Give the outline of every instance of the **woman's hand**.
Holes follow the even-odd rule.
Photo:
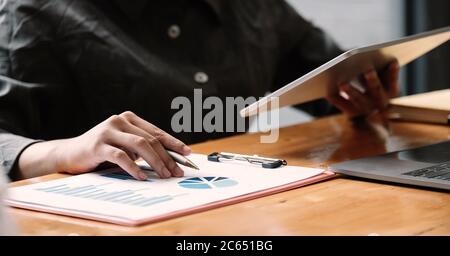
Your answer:
[[[379,74],[374,70],[371,70],[362,75],[362,79],[365,92],[364,93],[347,83],[342,84],[338,86],[338,90],[335,90],[328,94],[327,100],[351,118],[364,116],[368,116],[374,113],[383,113],[387,110],[389,103],[389,99],[398,95],[399,91],[398,76],[399,78],[399,65],[397,61],[393,61],[385,70]]]
[[[172,176],[184,176],[183,171],[167,153],[166,148],[187,156],[192,150],[182,142],[131,112],[125,112],[119,115],[112,116],[85,133],[74,138],[37,143],[30,146],[22,153],[19,159],[19,170],[23,177],[42,175],[51,171],[56,172],[65,172],[75,174],[91,171],[100,164],[106,161],[116,164],[137,179],[142,180],[148,179],[146,175],[134,162],[139,155],[163,178],[168,178]]]

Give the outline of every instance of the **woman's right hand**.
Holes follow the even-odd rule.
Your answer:
[[[183,171],[167,153],[166,148],[187,156],[192,150],[182,142],[131,112],[127,111],[119,115],[112,116],[80,136],[68,139],[59,140],[36,143],[25,149],[20,156],[18,168],[22,177],[27,178],[52,172],[65,172],[75,174],[88,172],[94,169],[100,164],[106,161],[116,164],[138,180],[147,180],[147,176],[134,161],[141,156],[161,178],[167,178],[174,176],[180,177],[184,175]]]

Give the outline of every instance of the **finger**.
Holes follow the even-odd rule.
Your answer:
[[[192,150],[186,145],[182,142],[169,134],[161,130],[157,131],[159,132],[155,132],[154,136],[163,144],[165,148],[172,150],[179,153],[183,155],[187,155],[191,154]]]
[[[353,104],[360,116],[361,115],[366,115],[373,111],[371,110],[373,109],[371,101],[368,97],[352,87],[347,84],[345,84],[341,86],[341,90],[345,92],[349,97],[349,101]]]
[[[184,143],[165,132],[152,124],[148,122],[131,112],[127,111],[122,114],[121,115],[127,119],[132,124],[139,127],[158,139],[163,145],[165,147],[172,150],[184,155],[188,155],[191,153],[191,149],[186,145]]]
[[[387,69],[384,73],[383,78],[384,83],[387,87],[387,93],[390,99],[399,95],[400,88],[399,83],[400,66],[398,62],[399,61],[395,61],[390,64],[389,65]]]
[[[168,154],[166,150],[157,138],[153,137],[149,141],[150,144],[160,157],[163,161],[165,163],[166,167],[170,172],[173,176],[180,177],[184,176],[184,172],[183,171],[176,163],[172,157]]]
[[[167,169],[159,156],[151,146],[145,138],[132,134],[116,131],[111,133],[110,139],[109,137],[106,142],[113,146],[125,147],[126,149],[136,153],[142,157],[152,168],[160,177],[165,178],[169,178],[171,175],[170,171]]]
[[[126,153],[128,154],[126,155],[130,156],[128,157],[134,161],[138,159],[137,153],[136,155],[135,153],[128,150],[124,148],[119,148],[122,150]]]
[[[366,81],[366,86],[368,90],[368,94],[370,95],[372,103],[377,109],[382,110],[386,109],[386,108],[388,104],[388,97],[382,84],[375,70],[372,70],[364,74],[364,77]]]
[[[120,167],[127,172],[136,179],[139,180],[147,180],[147,176],[138,166],[132,159],[130,159],[126,152],[118,148],[114,147],[110,145],[104,145],[103,149],[102,150],[102,155],[105,160],[118,165]]]
[[[115,128],[121,131],[132,134],[137,135],[147,140],[150,145],[157,153],[160,157],[164,164],[166,169],[169,170],[170,176],[169,174],[169,178],[171,175],[180,177],[184,175],[183,171],[168,154],[164,148],[158,140],[150,134],[129,122],[129,116],[123,116],[124,114],[117,116],[111,120]],[[162,177],[166,177],[163,174]]]
[[[350,117],[353,117],[358,115],[359,114],[358,111],[351,102],[346,99],[344,99],[341,95],[337,94],[333,94],[333,95],[330,94],[326,97],[329,102],[335,106],[342,112],[346,114]]]
[[[163,162],[165,166],[173,176],[180,177],[184,176],[183,170],[179,167],[163,146],[158,139],[148,133],[140,128],[129,123],[123,126],[121,130],[126,133],[133,134],[145,138],[153,149],[154,149],[159,156]]]

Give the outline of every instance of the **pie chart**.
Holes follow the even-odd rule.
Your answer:
[[[189,189],[211,189],[228,187],[237,185],[239,183],[238,182],[229,178],[225,177],[216,177],[212,176],[214,177],[198,177],[190,178],[183,180],[177,183],[181,186],[181,187]]]

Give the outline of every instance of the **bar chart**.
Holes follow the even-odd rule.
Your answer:
[[[126,172],[124,171],[114,171],[116,172],[112,172],[101,174],[101,176],[114,179],[125,180],[131,180],[136,181],[136,179]],[[153,181],[149,179],[145,180],[148,182],[152,182]]]
[[[106,184],[96,185],[70,186],[66,184],[62,184],[40,188],[36,188],[35,190],[43,192],[61,195],[69,197],[81,198],[100,201],[109,202],[133,206],[146,207],[170,201],[179,196],[183,196],[184,194],[177,195],[147,196],[139,192],[146,189],[136,190],[125,189],[123,190],[111,190],[104,188],[110,183],[104,183]]]

